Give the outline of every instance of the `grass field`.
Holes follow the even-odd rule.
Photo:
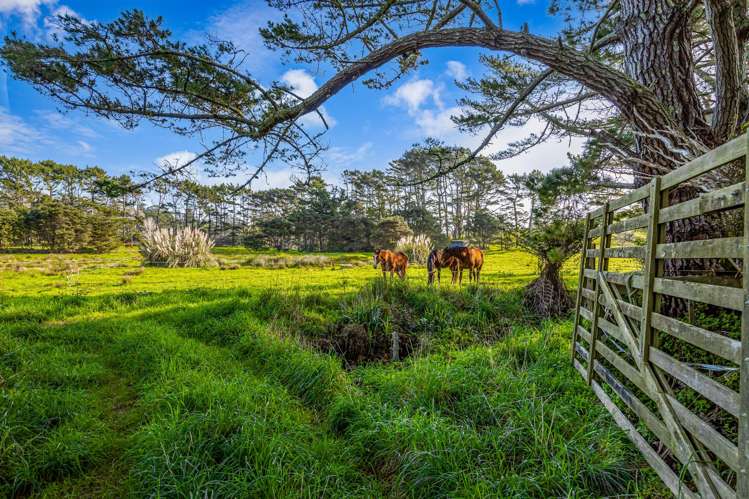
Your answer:
[[[665,494],[636,452],[569,364],[570,321],[540,322],[522,313],[519,289],[536,275],[536,261],[522,252],[489,252],[481,286],[426,288],[424,268],[412,267],[408,281],[384,287],[366,254],[331,255],[308,266],[283,268],[285,259],[263,260],[241,248],[217,248],[222,267],[201,270],[142,267],[136,250],[124,248],[108,255],[3,254],[0,264],[0,496],[140,497],[144,496],[401,497],[544,497],[659,496]],[[390,361],[394,337],[401,361]],[[564,275],[574,284],[574,261]]]

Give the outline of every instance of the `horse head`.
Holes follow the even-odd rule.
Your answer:
[[[441,250],[435,249],[430,252],[427,260],[428,284],[433,284],[434,280],[434,276],[438,269],[442,267],[442,257],[443,251]]]
[[[381,249],[376,249],[373,255],[373,268],[377,268],[380,262],[380,254],[385,251]]]

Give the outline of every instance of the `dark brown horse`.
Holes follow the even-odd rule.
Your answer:
[[[452,284],[457,283],[462,284],[462,278],[463,270],[467,268],[469,271],[469,281],[474,281],[479,282],[480,274],[483,264],[483,253],[479,248],[473,247],[450,247],[440,250],[432,250],[427,261],[428,277],[428,283],[433,285],[434,279],[434,275],[436,272],[439,283],[440,277],[440,269],[449,267],[452,273]]]
[[[428,282],[429,286],[433,284],[435,275],[436,274],[438,283],[440,282],[441,274],[441,269],[444,268],[449,267],[449,264],[443,257],[444,250],[440,249],[435,249],[430,252],[427,260]]]
[[[395,252],[383,249],[379,249],[374,252],[373,258],[374,262],[373,266],[376,269],[380,264],[382,271],[382,275],[386,280],[386,272],[390,272],[390,278],[393,279],[393,274],[397,273],[400,279],[405,279],[408,263],[408,256],[402,252]]]

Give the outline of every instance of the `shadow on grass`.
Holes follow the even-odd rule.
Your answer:
[[[4,300],[0,312],[0,373],[8,388],[0,462],[0,491],[9,494],[61,491],[74,496],[114,464],[119,470],[108,492],[127,494],[188,495],[211,489],[221,496],[238,494],[326,496],[333,490],[347,496],[391,495],[406,489],[415,496],[474,495],[522,496],[607,495],[637,491],[641,485],[636,454],[568,365],[566,324],[529,321],[519,307],[519,293],[480,287],[441,289],[377,282],[337,297],[324,293],[199,289],[153,293],[121,293],[97,296],[25,297]],[[419,347],[406,362],[369,362],[347,371],[340,357],[322,352],[320,340],[351,324],[360,325],[372,338],[389,337],[396,328],[419,338]],[[110,395],[122,388],[133,391],[125,404]],[[118,418],[128,419],[132,424],[115,425]]]

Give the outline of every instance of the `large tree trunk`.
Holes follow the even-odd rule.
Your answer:
[[[712,133],[702,114],[694,78],[690,17],[691,12],[687,9],[685,1],[661,0],[621,0],[620,32],[624,47],[624,69],[628,76],[652,90],[665,109],[672,113],[673,122],[685,132],[700,138],[704,142]],[[637,172],[647,177],[673,168],[676,160],[668,143],[655,137],[663,130],[641,130],[642,134],[637,139],[637,151],[642,159],[653,164],[653,168],[642,165]]]
[[[703,116],[694,79],[694,63],[692,49],[691,11],[687,7],[688,1],[658,0],[621,0],[621,34],[624,46],[624,68],[627,75],[652,90],[684,133],[709,147],[730,137],[717,137]],[[638,184],[645,184],[652,175],[660,175],[680,166],[680,160],[672,154],[668,142],[655,137],[662,131],[656,130],[639,130],[643,133],[636,138],[636,150],[641,159],[653,165],[640,164],[634,173]],[[721,224],[713,217],[701,216],[669,223],[666,228],[666,243],[721,237]],[[715,270],[716,261],[671,259],[665,262],[664,274],[671,277],[700,274]],[[664,201],[671,205],[697,197],[699,190],[693,186],[685,186],[673,190]],[[665,312],[673,316],[682,315],[686,308],[682,300],[664,300]]]

